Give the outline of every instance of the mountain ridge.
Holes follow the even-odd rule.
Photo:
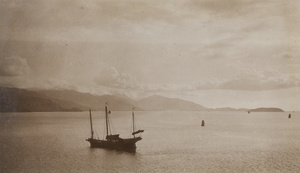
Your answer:
[[[69,111],[79,111],[81,110],[81,106],[71,102],[67,102],[63,100],[57,99],[50,99],[49,97],[41,95],[33,91],[26,90],[24,89],[14,88],[0,87],[0,112],[48,112]]]
[[[269,107],[271,108],[262,107],[258,108],[249,110],[251,112],[285,112],[281,109],[279,108]]]
[[[105,102],[110,103],[110,110],[117,111],[130,111],[134,106],[136,110],[145,111],[249,111],[255,112],[264,111],[271,112],[271,109],[249,109],[243,108],[237,109],[228,107],[224,108],[215,108],[217,109],[208,108],[193,102],[184,100],[177,98],[170,98],[157,95],[153,95],[136,101],[126,97],[122,97],[114,95],[94,95],[90,93],[85,93],[72,90],[39,90],[4,87],[0,87],[0,112],[50,112],[73,111],[86,111],[90,109],[94,111],[103,111]],[[281,109],[277,108],[273,108],[273,111],[284,111]]]
[[[113,110],[117,110],[122,111],[131,110],[132,108],[132,103],[127,100],[123,98],[116,96],[107,94],[98,96],[99,95],[93,95],[89,93],[85,93],[79,92],[72,90],[62,90],[64,91],[58,90],[38,90],[37,92],[43,95],[45,95],[52,98],[58,98],[63,99],[68,101],[72,101],[76,103],[85,107],[86,107],[85,111],[86,110],[90,109],[98,111],[103,111],[105,103],[112,103],[114,104],[110,104],[110,109]]]
[[[142,99],[137,102],[137,106],[144,109],[149,110],[161,111],[166,110],[177,110],[177,111],[182,110],[197,111],[195,110],[202,111],[208,110],[210,109],[200,105],[193,102],[187,101],[181,99],[175,98],[169,98],[157,95],[153,95],[146,98]]]

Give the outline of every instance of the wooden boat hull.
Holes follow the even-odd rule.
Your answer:
[[[135,143],[142,139],[141,137],[138,137],[134,138],[130,138],[124,139],[120,138],[116,140],[105,140],[93,139],[89,138],[85,140],[89,142],[90,142],[90,147],[93,148],[104,148],[114,150],[130,151],[133,152],[136,150],[136,145]]]

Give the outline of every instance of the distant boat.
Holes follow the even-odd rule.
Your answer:
[[[95,148],[103,148],[115,150],[119,150],[131,152],[135,152],[136,148],[136,142],[142,140],[141,136],[136,137],[137,134],[144,132],[144,130],[135,130],[134,117],[134,107],[132,110],[132,115],[133,131],[132,133],[133,137],[131,138],[126,138],[124,139],[119,137],[119,134],[113,134],[109,131],[110,127],[109,119],[108,114],[112,113],[107,109],[107,102],[105,105],[105,110],[106,138],[106,139],[99,140],[101,139],[95,139],[93,135],[94,135],[92,120],[91,109],[90,112],[90,119],[91,133],[91,137],[85,140],[89,142],[90,142],[90,147]]]

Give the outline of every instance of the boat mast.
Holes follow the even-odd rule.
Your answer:
[[[90,119],[91,133],[91,139],[93,139],[93,135],[94,133],[93,129],[92,120],[91,109],[89,109]]]
[[[134,106],[132,109],[132,115],[133,129],[133,134],[135,132],[135,128],[134,117]],[[132,135],[135,137],[135,134]]]
[[[106,133],[108,137],[108,118],[107,105],[109,103],[105,103],[105,112],[106,126]]]

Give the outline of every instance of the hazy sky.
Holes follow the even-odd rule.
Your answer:
[[[98,94],[121,94],[137,99],[156,94],[171,97],[176,97],[192,101],[207,107],[244,107],[248,108],[263,107],[279,107],[286,110],[300,110],[300,1],[294,0],[176,0],[169,1],[153,0],[40,0],[0,0],[0,85],[27,88],[65,88]]]

